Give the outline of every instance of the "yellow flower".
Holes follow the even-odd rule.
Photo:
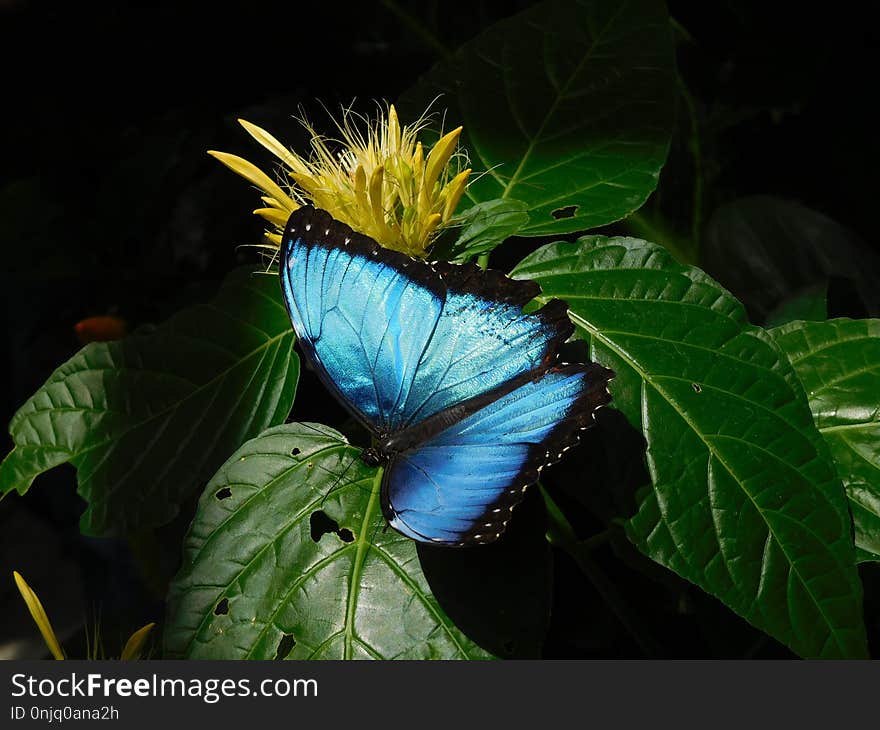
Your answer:
[[[325,210],[354,229],[373,238],[383,246],[415,256],[424,257],[441,228],[449,223],[466,187],[471,169],[460,169],[466,156],[456,149],[461,127],[442,136],[427,152],[417,137],[427,124],[424,116],[411,126],[401,126],[395,108],[391,104],[386,115],[382,113],[371,124],[367,119],[365,135],[354,121],[359,118],[349,110],[344,111],[341,123],[336,124],[342,139],[334,140],[318,134],[307,120],[299,120],[311,137],[311,155],[307,159],[289,150],[268,132],[244,120],[238,120],[252,137],[279,159],[290,181],[278,184],[253,164],[236,155],[214,151],[210,154],[260,189],[264,205],[253,212],[273,225],[267,236],[276,249],[280,243],[282,231],[291,212],[307,202]]]
[[[41,633],[46,644],[53,656],[57,660],[63,660],[65,656],[52,626],[40,600],[21,575],[17,571],[13,571],[14,580],[30,612],[33,619]]]
[[[121,654],[120,659],[125,661],[136,660],[140,658],[147,640],[148,636],[156,624],[152,622],[142,627],[130,636]]]
[[[19,591],[40,631],[47,646],[56,660],[65,660],[64,652],[40,600],[34,591],[17,571],[13,571],[14,579]],[[140,657],[147,638],[155,623],[149,623],[131,635],[127,642],[120,658],[124,660],[134,660]],[[98,639],[96,637],[95,642],[96,649],[94,653],[97,654]]]

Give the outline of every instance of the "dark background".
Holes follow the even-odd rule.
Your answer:
[[[0,231],[3,358],[0,414],[4,423],[56,367],[79,348],[73,325],[85,317],[115,313],[132,328],[160,321],[182,306],[207,298],[230,267],[255,257],[237,245],[258,242],[263,226],[251,213],[257,199],[250,187],[205,154],[207,148],[234,152],[261,164],[269,160],[234,121],[246,117],[302,151],[305,138],[293,118],[301,105],[319,129],[330,131],[320,101],[333,111],[356,98],[355,107],[370,112],[376,99],[394,99],[436,61],[441,47],[452,48],[528,2],[193,3],[41,2],[34,0],[0,0],[0,66],[3,70],[2,161],[0,172]],[[740,196],[765,193],[796,199],[842,223],[877,251],[874,223],[880,150],[876,132],[877,26],[860,3],[816,7],[763,2],[669,3],[679,27],[678,64],[702,126],[707,210]],[[76,530],[81,504],[72,467],[63,467],[38,479],[24,499],[12,495],[0,502],[0,651],[38,657],[44,652],[11,580],[11,569],[21,570],[41,596],[71,655],[82,656],[85,636],[99,617],[107,653],[114,654],[129,631],[162,615],[162,590],[176,558],[184,523],[146,541],[84,539]],[[786,652],[699,591],[615,544],[597,551],[598,565],[654,639],[650,652],[623,629],[619,617],[564,555],[557,556],[554,616],[544,654],[555,657],[658,656],[787,656]],[[671,226],[687,232],[691,189],[682,124],[660,184]],[[315,388],[302,388],[296,406],[321,418],[326,403]],[[869,566],[867,615],[873,642],[878,629],[878,610]],[[143,553],[163,553],[160,566],[144,569]],[[601,462],[601,436],[582,447]],[[639,470],[640,457],[635,443],[631,469]],[[537,241],[518,243],[518,257]],[[501,252],[494,265],[509,263]]]

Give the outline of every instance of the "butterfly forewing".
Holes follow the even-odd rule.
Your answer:
[[[383,248],[322,212],[307,206],[293,213],[285,231],[280,275],[288,309],[303,350],[342,402],[376,434],[389,434],[412,425],[459,402],[495,388],[521,374],[548,365],[557,347],[573,330],[561,302],[552,302],[534,314],[524,314],[521,307],[540,291],[532,282],[511,280],[495,272],[487,274],[473,265],[429,264]]]
[[[293,326],[306,357],[347,408],[375,433],[388,433],[399,419],[398,404],[410,392],[418,363],[439,317],[443,304],[442,289],[435,290],[407,275],[402,265],[407,258],[398,254],[381,257],[378,245],[314,210],[305,208],[292,214],[285,236],[285,249],[281,265],[282,288]]]

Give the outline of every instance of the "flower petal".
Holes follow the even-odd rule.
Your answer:
[[[468,178],[472,169],[466,169],[460,173],[447,185],[445,189],[447,196],[443,214],[443,220],[445,221],[450,219],[454,213],[466,188]]]
[[[144,645],[149,634],[156,624],[152,622],[147,624],[132,634],[127,641],[120,657],[121,660],[136,660],[140,658]]]
[[[286,224],[288,219],[290,216],[290,212],[286,212],[273,207],[268,207],[253,210],[253,214],[257,215],[271,223],[283,228]]]
[[[13,576],[19,591],[23,598],[32,617],[40,631],[47,646],[56,660],[64,660],[65,656],[50,621],[38,597],[21,575],[17,571],[13,571]]]
[[[256,166],[244,159],[233,154],[210,150],[207,153],[233,171],[261,189],[269,195],[279,201],[289,201],[293,211],[299,207],[281,188]]]
[[[284,145],[268,132],[257,126],[243,119],[237,120],[253,138],[260,144],[292,169],[298,172],[307,172],[307,168],[298,156],[287,149]]]
[[[462,127],[460,126],[442,137],[432,148],[427,158],[425,176],[423,186],[430,193],[441,172],[447,165],[454,151],[458,139],[462,131]]]

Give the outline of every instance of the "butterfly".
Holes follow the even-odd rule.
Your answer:
[[[419,542],[452,546],[489,543],[501,536],[515,506],[545,466],[557,461],[594,420],[594,411],[611,400],[606,385],[615,373],[595,363],[569,365],[558,362],[558,348],[574,333],[564,301],[552,300],[533,313],[523,313],[523,306],[540,293],[540,286],[471,264],[429,263],[388,249],[310,205],[291,213],[281,241],[280,276],[284,300],[304,357],[332,393],[373,436],[373,446],[364,450],[361,457],[368,465],[385,465],[380,495],[382,512],[390,527]]]

